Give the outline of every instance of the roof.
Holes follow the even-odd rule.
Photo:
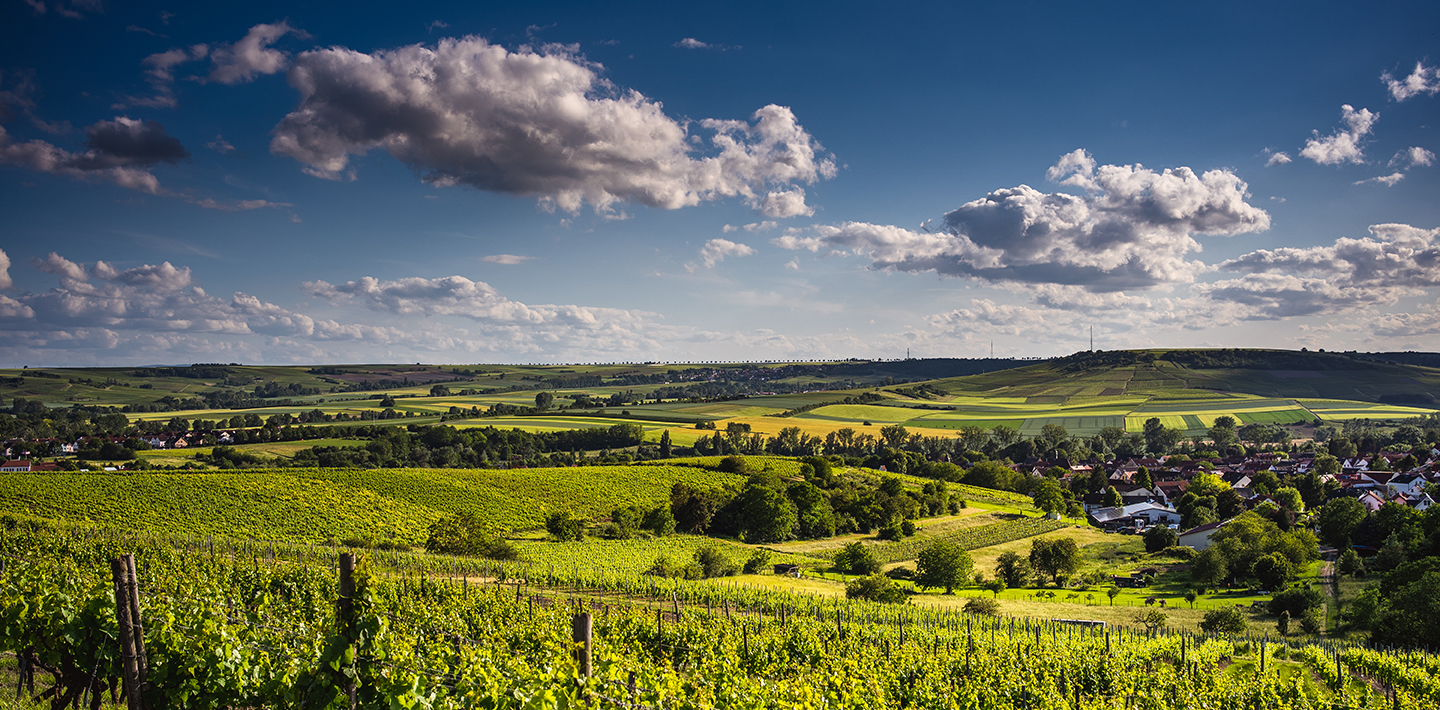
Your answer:
[[[1178,536],[1183,537],[1194,534],[1203,533],[1213,530],[1222,526],[1229,521],[1220,521],[1204,524],[1183,532]]]

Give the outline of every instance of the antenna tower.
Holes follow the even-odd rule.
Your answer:
[[[1093,353],[1094,349],[1093,324],[1090,328],[1090,351]]]

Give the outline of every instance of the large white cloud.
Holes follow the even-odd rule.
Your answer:
[[[1440,91],[1440,67],[1427,67],[1421,62],[1417,62],[1414,71],[1403,79],[1397,79],[1387,72],[1382,75],[1381,79],[1386,85],[1392,97],[1397,101],[1403,101],[1409,98],[1420,95],[1433,95]]]
[[[771,193],[797,182],[809,183],[835,174],[835,166],[787,107],[769,105],[754,113],[753,122],[704,120],[697,125],[711,135],[708,144],[686,124],[665,115],[660,104],[634,91],[621,91],[600,76],[601,67],[578,56],[575,48],[555,45],[511,51],[475,36],[366,54],[339,47],[305,52],[297,56],[288,81],[301,93],[300,105],[276,127],[271,151],[298,159],[310,174],[334,179],[346,174],[352,157],[380,147],[411,167],[427,182],[441,186],[466,185],[485,190],[540,197],[542,204],[575,213],[587,201],[598,211],[608,211],[617,200],[670,209],[737,195],[762,210]],[[772,210],[805,214],[792,195],[769,199]]]
[[[1351,105],[1342,105],[1342,121],[1346,126],[1342,129],[1338,129],[1328,136],[1321,136],[1318,130],[1314,131],[1314,137],[1307,140],[1306,144],[1299,154],[1319,164],[1365,163],[1362,141],[1372,130],[1380,115],[1365,109],[1355,110]]]
[[[1185,167],[1156,171],[1138,166],[1099,165],[1081,149],[1063,157],[1047,174],[1050,179],[1083,189],[1086,194],[1044,193],[1025,185],[997,190],[946,214],[938,228],[921,230],[854,222],[813,227],[809,232],[797,230],[772,241],[783,248],[850,252],[870,257],[873,268],[971,277],[991,282],[1048,283],[1081,286],[1095,292],[1141,289],[1191,281],[1208,267],[1184,256],[1201,248],[1192,234],[1232,235],[1269,229],[1269,214],[1247,202],[1247,185],[1230,171],[1214,170],[1199,174]]]
[[[1341,238],[1329,246],[1254,251],[1219,264],[1219,269],[1247,274],[1241,278],[1196,287],[1211,299],[1239,303],[1252,309],[1254,317],[1277,318],[1350,310],[1358,308],[1393,304],[1403,297],[1418,295],[1440,285],[1440,229],[1428,230],[1402,224],[1380,224],[1369,227],[1372,236],[1359,239]]]

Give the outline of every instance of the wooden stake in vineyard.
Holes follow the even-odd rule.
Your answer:
[[[119,630],[124,688],[128,710],[145,710],[143,693],[144,679],[137,649],[143,642],[138,637],[142,629],[136,622],[138,618],[138,599],[132,604],[131,592],[133,588],[133,555],[112,558],[111,564],[116,608],[116,616]]]

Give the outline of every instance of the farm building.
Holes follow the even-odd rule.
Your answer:
[[[1100,527],[1110,529],[1129,526],[1139,522],[1146,526],[1158,524],[1169,524],[1180,519],[1179,513],[1174,509],[1161,504],[1147,501],[1128,505],[1096,509],[1089,514],[1091,522]]]
[[[1209,547],[1211,535],[1228,521],[1219,521],[1205,524],[1180,533],[1178,542],[1179,546],[1191,547],[1198,551],[1202,551]]]

